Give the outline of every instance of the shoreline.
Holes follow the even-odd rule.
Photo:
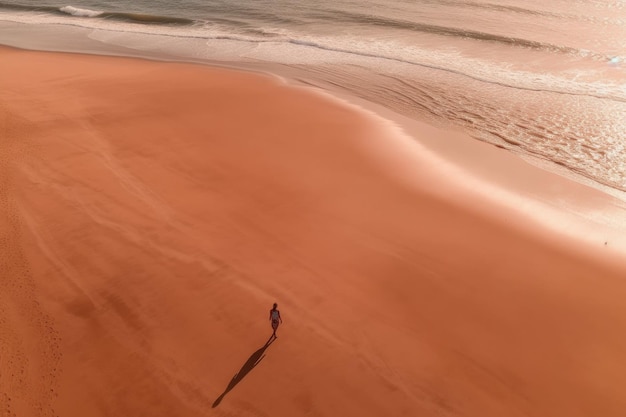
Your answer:
[[[420,125],[433,126],[430,121],[419,119],[404,115],[381,104],[357,97],[354,93],[345,91],[322,79],[315,79],[307,70],[284,64],[238,58],[236,54],[232,55],[224,54],[217,50],[212,50],[216,57],[192,57],[187,50],[179,52],[168,40],[173,40],[171,35],[154,33],[139,33],[135,35],[153,37],[164,42],[162,49],[156,48],[141,49],[140,47],[125,46],[107,41],[106,33],[117,33],[104,27],[76,26],[58,23],[38,24],[36,28],[41,34],[32,34],[33,26],[23,22],[13,21],[2,21],[0,25],[5,25],[16,40],[8,39],[0,42],[7,46],[26,50],[84,54],[99,56],[112,56],[143,59],[159,62],[181,62],[262,74],[272,77],[276,77],[289,84],[307,86],[329,92],[333,96],[355,103],[359,107],[372,109],[376,114],[385,114],[386,118],[399,124],[408,131],[413,125],[418,131]],[[519,151],[506,149],[507,153],[514,156],[511,160],[517,159],[548,172],[565,178],[583,186],[581,190],[592,188],[610,196],[610,200],[618,202],[614,206],[620,206],[619,211],[626,210],[626,192],[568,169],[556,162],[544,160],[539,157]],[[493,147],[505,149],[499,143],[490,143],[462,133],[468,139],[479,144],[476,149]],[[431,141],[419,139],[436,152],[450,154],[449,150],[450,146],[441,146]],[[51,40],[50,32],[62,34],[60,39]],[[448,130],[447,126],[434,126],[438,130]],[[60,48],[61,42],[71,46]],[[452,127],[453,131],[459,132],[460,128]]]
[[[416,123],[405,133],[397,124],[326,92],[293,86],[281,78],[198,65],[99,56],[2,49],[1,85],[5,93],[0,123],[7,139],[0,150],[1,230],[7,255],[0,265],[7,273],[0,296],[5,339],[1,353],[11,358],[0,391],[11,397],[10,410],[18,415],[213,415],[274,415],[365,416],[396,415],[501,417],[510,414],[620,417],[626,408],[620,391],[626,371],[621,360],[626,339],[618,330],[626,323],[624,265],[618,248],[574,239],[529,222],[519,200],[504,201],[484,187],[493,167],[514,165],[511,155],[455,137],[462,148],[446,149],[454,165],[410,136],[430,137],[436,150],[438,135],[458,135]],[[548,186],[539,196],[563,193],[573,205],[593,196],[590,209],[607,201],[599,193],[520,162],[521,177],[498,178],[499,187]],[[276,300],[285,321],[273,345],[262,345],[268,335],[267,308]],[[575,232],[589,226],[575,215],[563,222]]]
[[[4,21],[0,23],[8,26],[10,30],[15,30],[15,37],[22,40],[0,44],[9,47],[26,50],[133,58],[159,62],[185,63],[255,73],[277,78],[289,85],[311,87],[370,111],[396,123],[411,135],[410,130],[419,131],[421,126],[432,126],[435,130],[448,131],[448,127],[434,125],[425,120],[420,120],[402,114],[381,104],[360,98],[349,92],[344,91],[323,80],[315,80],[304,70],[283,64],[249,60],[235,61],[233,56],[229,57],[219,55],[213,59],[204,57],[194,58],[183,53],[175,56],[174,49],[154,50],[145,50],[119,45],[87,36],[91,32],[109,32],[107,28],[92,28],[88,26],[75,26],[56,23],[40,24],[36,26],[42,33],[57,32],[60,25],[67,31],[61,40],[50,40],[49,36],[33,35],[28,31],[33,26],[23,22],[11,21]],[[580,190],[589,195],[585,190],[592,189],[609,196],[607,203],[616,209],[612,210],[612,214],[626,212],[626,192],[573,171],[555,162],[543,160],[539,157],[503,148],[501,145],[480,140],[462,132],[460,128],[453,127],[454,136],[462,136],[478,146],[468,145],[472,152],[477,152],[484,155],[495,154],[489,148],[504,149],[513,158],[504,157],[518,167],[525,164],[564,178],[582,186]],[[415,138],[437,154],[445,153],[447,159],[456,159],[456,163],[464,164],[463,158],[448,145],[436,143],[425,138]],[[171,35],[153,33],[139,34],[167,40]],[[474,171],[481,169],[475,163],[470,169]],[[596,221],[602,216],[586,214],[587,217],[594,217]],[[64,42],[70,46],[63,49],[58,46]],[[626,222],[612,225],[626,228]],[[575,211],[571,205],[567,211]],[[456,140],[457,145],[464,140]],[[505,181],[504,187],[510,184]]]

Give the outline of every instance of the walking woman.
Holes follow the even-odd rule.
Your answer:
[[[273,331],[272,337],[277,338],[276,333],[276,331],[280,323],[282,323],[282,318],[281,318],[279,310],[277,308],[277,303],[273,303],[273,307],[270,311],[269,321],[270,319],[271,324]]]

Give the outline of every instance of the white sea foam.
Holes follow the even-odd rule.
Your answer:
[[[60,8],[59,10],[64,13],[74,16],[79,17],[96,17],[102,14],[102,11],[96,11],[88,9],[83,9],[68,5]]]

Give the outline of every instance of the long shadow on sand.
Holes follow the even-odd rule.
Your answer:
[[[253,368],[259,364],[261,360],[265,357],[264,353],[268,347],[272,344],[275,339],[272,335],[265,344],[251,355],[241,368],[234,376],[229,383],[225,390],[214,402],[212,406],[214,408],[218,406],[226,394],[232,390]]]

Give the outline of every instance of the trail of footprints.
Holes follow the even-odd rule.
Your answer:
[[[60,337],[54,326],[52,318],[45,313],[39,303],[34,279],[26,257],[22,249],[22,229],[18,209],[13,198],[14,192],[12,179],[26,153],[28,127],[15,116],[11,115],[0,102],[0,416],[10,416],[57,417],[52,406],[56,397],[61,358],[60,345]]]

